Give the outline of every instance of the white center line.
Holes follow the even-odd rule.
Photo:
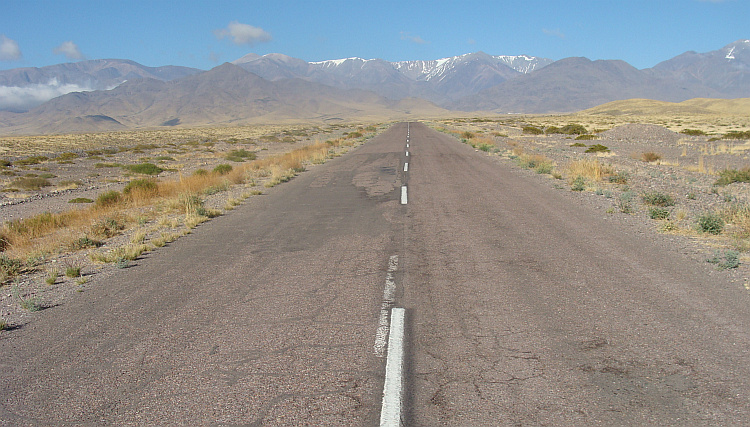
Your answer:
[[[409,143],[407,143],[406,146],[406,148],[409,148]]]
[[[408,172],[408,167],[409,163],[407,162],[404,163],[404,168],[403,170],[404,172]]]
[[[408,158],[409,155],[409,153],[407,150],[405,154]]]
[[[384,387],[380,423],[380,427],[400,427],[402,423],[403,379],[404,335],[405,309],[401,308],[393,308],[391,315],[391,323],[389,335]]]
[[[383,357],[385,353],[387,334],[388,336],[388,312],[394,301],[396,285],[395,286],[394,274],[397,269],[398,263],[398,255],[392,255],[389,259],[389,264],[387,272],[382,303],[380,312],[378,328],[377,327],[374,349],[376,356]]]
[[[405,185],[401,187],[401,203],[402,205],[406,205],[408,201],[407,196],[407,185],[406,187]]]

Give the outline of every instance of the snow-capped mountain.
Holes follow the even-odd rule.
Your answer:
[[[649,71],[661,77],[668,77],[677,79],[685,84],[700,84],[734,97],[750,97],[750,40],[738,40],[714,51],[703,53],[690,51],[658,64]]]
[[[391,62],[380,59],[365,59],[357,57],[313,62],[307,62],[279,54],[270,54],[261,56],[250,54],[232,62],[264,78],[274,81],[279,79],[295,77],[346,89],[357,88],[369,90],[393,99],[401,99],[405,97],[421,97],[440,104],[445,105],[471,93],[494,86],[507,80],[543,67],[553,60],[522,55],[518,56],[492,56],[482,52],[478,52],[458,56],[426,61],[422,60]]]

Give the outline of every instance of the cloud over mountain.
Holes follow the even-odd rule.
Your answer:
[[[270,41],[272,38],[270,34],[261,28],[246,24],[240,23],[237,21],[233,21],[229,23],[228,28],[215,30],[214,33],[218,39],[231,38],[233,42],[238,45],[253,45],[257,43],[266,42]]]
[[[72,60],[81,60],[85,59],[85,57],[80,50],[76,44],[72,41],[65,41],[60,45],[54,48],[53,51],[54,54],[63,54],[67,59]]]

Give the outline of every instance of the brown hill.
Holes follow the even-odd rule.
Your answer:
[[[54,99],[26,113],[0,115],[0,121],[3,125],[0,133],[57,133],[89,131],[92,124],[99,130],[110,130],[170,126],[193,127],[198,126],[297,121],[318,122],[358,119],[386,120],[426,115],[435,116],[445,115],[446,111],[422,100],[392,101],[365,90],[344,90],[298,79],[288,79],[271,82],[230,63],[226,63],[209,71],[169,82],[147,79],[143,79],[127,82],[112,90],[68,94]]]

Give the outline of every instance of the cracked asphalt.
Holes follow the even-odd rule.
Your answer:
[[[405,426],[567,425],[750,425],[750,295],[743,288],[722,282],[720,275],[588,208],[469,147],[415,122],[410,125],[410,157],[405,156],[406,123],[399,123],[362,146],[244,203],[230,214],[199,226],[194,233],[150,254],[116,274],[94,278],[85,292],[36,314],[30,322],[0,335],[0,426],[127,425],[213,425],[217,426],[378,425],[385,360],[375,354],[374,344],[390,260],[396,256],[394,305],[406,308],[406,383]],[[399,204],[401,185],[408,185],[408,205]]]
[[[723,282],[708,268],[637,234],[603,214],[575,205],[565,194],[522,177],[524,172],[507,168],[452,138],[413,124],[409,175],[409,206],[406,221],[403,291],[401,302],[410,312],[409,402],[406,425],[425,426],[448,425],[747,425],[750,421],[750,298],[743,288]]]

